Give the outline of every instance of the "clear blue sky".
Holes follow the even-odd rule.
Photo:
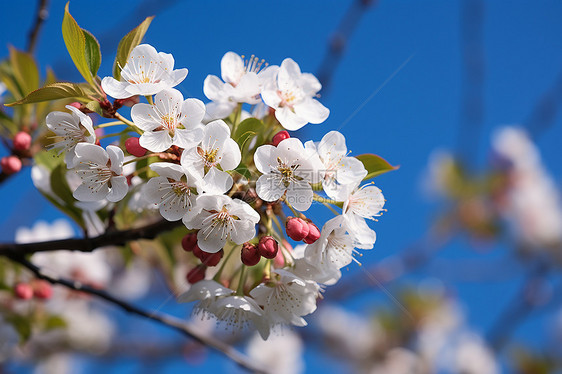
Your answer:
[[[362,258],[364,263],[373,263],[402,249],[424,235],[437,207],[424,200],[420,187],[429,153],[436,148],[455,148],[459,125],[463,66],[460,39],[460,1],[442,0],[381,0],[361,20],[334,76],[331,89],[322,99],[332,114],[323,125],[309,125],[302,133],[304,140],[319,140],[325,133],[346,123],[340,131],[346,136],[351,154],[376,153],[402,168],[375,180],[388,199],[388,211],[374,227],[378,235],[375,249]],[[161,51],[173,53],[177,67],[187,67],[190,75],[178,88],[186,95],[203,99],[202,86],[206,74],[220,74],[220,57],[229,50],[248,55],[254,54],[273,64],[278,64],[287,56],[299,63],[303,71],[316,72],[325,52],[329,35],[334,31],[351,1],[326,0],[269,2],[261,1],[152,1],[137,12],[137,2],[104,0],[93,2],[73,0],[70,5],[71,12],[81,26],[96,35],[102,44],[103,60],[99,75],[110,75],[116,45],[121,37],[145,16],[157,14],[145,40]],[[485,103],[484,132],[472,156],[481,163],[486,158],[490,132],[499,125],[520,123],[526,119],[543,93],[549,89],[562,70],[562,2],[551,0],[539,1],[485,1],[484,40],[485,62],[484,99]],[[470,323],[482,331],[486,330],[516,289],[521,277],[514,275],[512,281],[480,283],[457,282],[453,274],[442,266],[425,268],[417,274],[437,277],[453,287],[465,304]],[[52,219],[59,215],[33,188],[26,171],[0,187],[3,214],[0,218],[0,240],[12,240],[14,229],[20,225],[29,225],[37,219]],[[80,79],[66,52],[60,30],[65,1],[55,0],[50,3],[50,14],[40,38],[37,56],[43,66],[50,65],[62,80]],[[0,14],[0,55],[6,56],[9,44],[23,49],[36,4],[28,0],[9,3]],[[562,174],[560,147],[562,126],[559,119],[538,141],[548,168],[556,177]],[[476,255],[464,241],[457,241],[440,256],[444,264],[459,266],[468,259],[485,258],[501,260],[505,256],[506,248],[494,248]],[[540,318],[531,320],[522,327],[519,337],[535,341],[543,335],[547,320]],[[369,310],[375,302],[391,303],[369,296],[353,302],[353,309]],[[409,57],[409,62],[369,101],[365,102]],[[311,357],[310,363],[317,368],[323,364]]]

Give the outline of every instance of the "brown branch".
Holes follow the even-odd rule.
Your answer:
[[[27,50],[28,53],[33,54],[34,51],[37,44],[38,39],[41,27],[46,19],[48,18],[48,0],[39,0],[37,10],[35,21],[32,28],[29,33],[28,39]]]
[[[248,358],[229,345],[210,336],[203,335],[199,333],[182,320],[174,317],[156,312],[149,312],[119,299],[102,290],[96,289],[76,281],[66,279],[44,273],[41,269],[27,260],[20,254],[12,252],[6,257],[30,270],[37,278],[45,280],[52,284],[58,284],[73,290],[89,294],[102,299],[118,307],[127,312],[159,323],[177,331],[185,336],[190,338],[221,353],[242,367],[250,371],[258,373],[267,373],[264,369],[253,362]]]
[[[181,226],[182,222],[178,221],[172,222],[163,220],[140,227],[131,229],[107,232],[96,237],[88,238],[77,238],[31,243],[6,243],[0,244],[0,256],[10,256],[14,253],[21,255],[27,255],[40,252],[59,250],[66,250],[86,252],[91,252],[97,248],[113,245],[123,245],[130,241],[142,239],[152,239],[161,233],[175,228]]]

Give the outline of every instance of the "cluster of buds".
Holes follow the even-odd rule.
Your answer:
[[[51,298],[53,292],[51,284],[46,281],[42,280],[35,280],[29,283],[24,282],[20,282],[15,284],[13,289],[14,295],[17,299],[24,300],[29,300],[33,298],[40,300],[47,300]]]

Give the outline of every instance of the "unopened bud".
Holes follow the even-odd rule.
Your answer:
[[[288,132],[284,130],[283,130],[274,135],[272,139],[272,143],[274,146],[278,146],[279,143],[284,140],[290,138],[290,136]]]
[[[67,104],[78,109],[81,109],[82,105],[80,102],[73,102],[69,104]]]
[[[114,100],[114,106],[116,107],[120,107],[124,106],[131,107],[136,104],[140,102],[139,96],[135,95],[128,98],[122,99],[118,99]]]
[[[195,233],[189,233],[182,238],[182,240],[181,244],[183,249],[187,252],[191,252],[196,245],[197,247],[197,234]]]
[[[260,255],[265,258],[270,259],[275,258],[278,252],[278,243],[273,237],[269,236],[264,236],[260,238],[258,246],[258,250]]]
[[[190,284],[194,284],[204,279],[205,277],[206,265],[199,265],[194,268],[187,273],[186,279]]]
[[[125,147],[127,151],[127,152],[136,157],[141,157],[145,155],[147,151],[148,150],[141,146],[139,142],[139,138],[135,137],[130,137],[132,138],[128,138],[125,142]]]
[[[310,230],[307,222],[303,219],[294,217],[290,217],[286,223],[286,231],[288,236],[292,239],[296,241],[301,241],[308,236]]]
[[[3,157],[0,161],[0,165],[2,169],[2,171],[6,174],[12,174],[16,173],[20,171],[22,167],[22,163],[20,159],[18,157],[14,156],[5,156],[7,157]]]
[[[33,296],[33,290],[31,286],[27,283],[17,283],[14,287],[14,295],[19,299],[24,300],[28,300],[32,298]]]
[[[244,265],[251,266],[258,264],[261,258],[257,246],[253,244],[247,242],[243,244],[241,252],[241,260]]]
[[[200,258],[202,263],[205,265],[213,267],[218,265],[224,254],[224,250],[222,248],[221,250],[215,253],[210,253],[203,251],[201,251],[202,254]]]
[[[310,222],[308,222],[309,231],[308,235],[304,238],[304,242],[307,244],[311,244],[315,242],[319,239],[321,234],[319,229],[314,223]]]
[[[29,149],[31,145],[32,139],[30,135],[26,132],[21,131],[16,134],[13,139],[13,148],[18,151],[25,151]]]
[[[35,297],[39,299],[46,300],[51,298],[53,292],[51,284],[44,280],[39,280],[34,284],[34,288],[33,292]]]

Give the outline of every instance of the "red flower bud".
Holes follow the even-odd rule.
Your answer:
[[[39,299],[46,300],[51,298],[53,292],[51,284],[44,280],[38,280],[34,285],[34,296]]]
[[[135,137],[130,137],[132,138],[128,138],[125,142],[125,147],[128,153],[132,155],[137,157],[141,157],[145,155],[147,151],[146,149],[139,145],[139,138]]]
[[[2,171],[6,174],[12,174],[16,173],[20,171],[22,167],[22,163],[20,159],[18,157],[14,156],[5,156],[7,157],[3,157],[0,161],[0,165],[2,169]]]
[[[32,298],[33,296],[33,290],[31,286],[27,283],[17,283],[14,287],[14,293],[16,297],[17,298],[23,300],[28,300]]]
[[[222,248],[221,250],[215,253],[210,253],[203,251],[201,251],[202,254],[200,258],[202,263],[205,265],[210,266],[214,266],[218,265],[224,254],[224,250]]]
[[[32,140],[31,135],[27,133],[22,131],[16,134],[13,139],[13,146],[15,150],[20,151],[24,151],[29,149],[31,145]]]
[[[272,143],[274,146],[278,146],[279,143],[284,140],[290,138],[290,136],[288,132],[284,130],[283,130],[274,135],[272,139]]]
[[[78,109],[81,109],[82,105],[80,102],[73,102],[69,104],[67,104]]]
[[[258,250],[260,255],[265,258],[270,259],[275,258],[278,252],[278,243],[273,237],[269,236],[264,236],[259,239]]]
[[[307,244],[311,244],[315,242],[319,239],[321,234],[319,228],[313,223],[308,221],[309,231],[308,235],[304,238],[304,242]]]
[[[186,252],[190,252],[193,251],[194,247],[197,246],[197,234],[195,233],[189,233],[182,238],[182,247]]]
[[[199,265],[194,268],[187,273],[186,279],[190,284],[194,284],[204,279],[205,277],[205,272],[207,267],[204,265]]]
[[[307,222],[300,218],[292,217],[287,220],[286,225],[286,231],[288,236],[292,239],[296,241],[301,241],[306,238],[309,233],[310,229]]]
[[[253,244],[247,242],[243,244],[241,252],[241,259],[242,263],[248,266],[253,266],[259,263],[261,257],[258,250],[257,246]]]

